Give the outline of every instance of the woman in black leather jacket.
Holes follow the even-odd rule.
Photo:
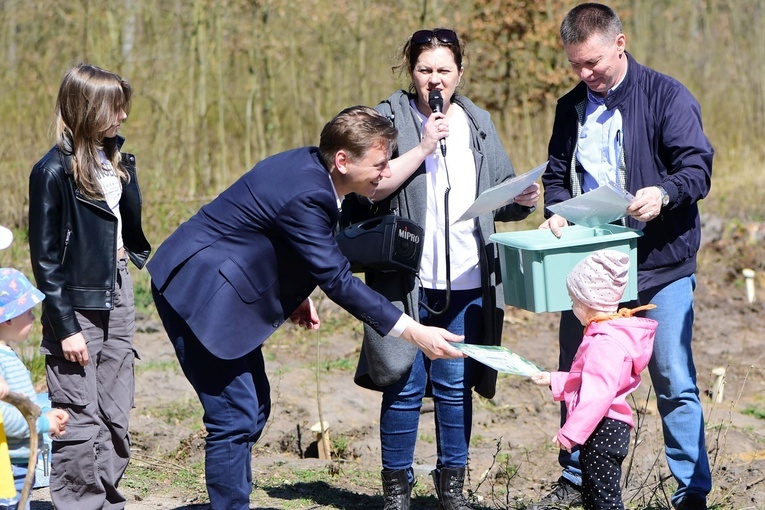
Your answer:
[[[135,157],[120,151],[124,139],[116,135],[130,110],[132,90],[128,82],[114,73],[84,63],[67,71],[60,88],[55,110],[56,144],[33,168],[30,177],[29,236],[32,267],[38,288],[46,295],[42,313],[43,339],[40,351],[46,355],[47,382],[52,404],[69,412],[68,433],[53,440],[50,492],[55,508],[123,508],[126,502],[117,487],[130,458],[128,420],[134,394],[134,305],[132,281],[127,266],[128,258],[141,269],[152,250],[141,229],[141,196],[136,178]]]

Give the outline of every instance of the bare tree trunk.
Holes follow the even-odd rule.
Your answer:
[[[122,11],[126,13],[121,24],[121,54],[123,62],[123,72],[128,76],[132,75],[133,67],[133,60],[132,56],[136,37],[136,31],[137,17],[136,13],[137,9],[136,0],[122,0],[123,7]]]
[[[301,95],[301,89],[297,71],[298,51],[300,44],[297,39],[297,32],[293,32],[286,34],[289,38],[288,59],[288,91],[291,98],[291,103],[295,109],[291,115],[294,119],[294,128],[291,135],[290,145],[295,146],[303,145],[305,120],[299,112],[303,111],[305,100]],[[290,9],[300,9],[299,5],[292,4]]]
[[[428,0],[422,0],[422,10],[420,15],[419,26],[424,27],[426,22],[428,18],[429,9],[428,6]]]
[[[195,146],[196,159],[192,163],[200,174],[202,187],[208,188],[211,180],[211,170],[207,124],[207,76],[209,69],[209,60],[207,52],[208,38],[207,31],[206,2],[202,0],[195,0],[194,7],[194,24],[193,47],[195,58],[195,63],[194,67],[197,71],[196,82],[192,81],[196,92],[191,100],[196,106],[196,120],[190,127],[196,134],[197,142]]]
[[[81,54],[86,61],[92,59],[88,50],[89,49],[90,27],[90,10],[89,8],[90,4],[89,0],[81,0],[82,5],[84,13],[83,17],[82,42]]]
[[[225,93],[223,73],[223,35],[221,6],[216,2],[214,7],[216,38],[216,73],[218,93],[218,120],[217,124],[218,144],[218,153],[220,173],[218,177],[218,183],[223,185],[228,184],[228,168],[227,145],[225,121],[226,117],[225,112]]]
[[[752,61],[760,63],[758,77],[758,87],[756,87],[758,97],[755,104],[759,104],[759,109],[754,125],[758,126],[755,138],[761,140],[765,137],[765,67],[765,34],[765,6],[762,2],[758,2],[755,8],[754,18],[756,22],[754,29],[754,41],[758,41],[752,46],[755,50],[755,55]]]
[[[267,75],[268,64],[267,57],[263,52],[263,41],[267,33],[268,12],[258,13],[260,24],[254,31],[254,42],[248,49],[250,92],[247,99],[246,112],[245,165],[251,166],[265,154],[267,145],[263,117],[263,110],[265,102],[263,90],[264,75]],[[254,138],[257,144],[253,150],[252,143]]]
[[[4,32],[7,39],[5,42],[6,48],[6,53],[5,58],[6,64],[6,68],[10,78],[15,78],[17,70],[17,38],[16,34],[17,18],[17,0],[6,0],[2,5],[2,10],[5,21],[6,28]]]
[[[360,18],[358,23],[356,37],[358,49],[357,56],[357,71],[360,77],[359,90],[360,103],[368,104],[370,100],[369,93],[369,79],[367,75],[366,40],[365,34],[368,24],[368,12],[369,4],[368,0],[360,0]]]
[[[277,80],[277,74],[274,69],[274,59],[271,55],[267,53],[264,59],[264,65],[268,87],[265,102],[266,107],[263,112],[268,120],[266,143],[261,149],[262,151],[260,158],[264,158],[272,149],[272,145],[275,145],[282,132],[282,119],[280,115],[273,113],[277,110],[274,106],[276,100]]]
[[[633,11],[631,35],[628,39],[628,51],[636,55],[638,59],[642,59],[646,64],[650,64],[648,58],[647,44],[651,39],[651,10],[649,1],[645,0],[632,0],[632,13]]]

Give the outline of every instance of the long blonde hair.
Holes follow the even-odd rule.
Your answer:
[[[75,182],[81,193],[90,198],[103,198],[103,193],[97,179],[97,170],[102,167],[98,151],[102,149],[122,181],[127,181],[130,177],[122,165],[117,138],[104,138],[104,132],[113,125],[115,117],[120,110],[129,115],[132,96],[132,89],[129,83],[119,75],[92,65],[81,63],[70,69],[63,78],[59,91],[55,110],[56,142],[59,148],[66,153],[73,155],[73,171]]]

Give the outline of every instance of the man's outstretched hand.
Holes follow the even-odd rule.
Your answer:
[[[450,342],[459,342],[465,339],[463,335],[456,335],[444,329],[435,327],[425,326],[415,322],[409,324],[401,335],[404,339],[418,347],[429,359],[448,358],[464,358],[466,355],[452,346]]]

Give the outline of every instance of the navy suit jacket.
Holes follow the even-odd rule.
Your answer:
[[[349,263],[340,251],[334,238],[334,229],[339,216],[335,191],[315,146],[283,152],[263,160],[176,230],[159,248],[147,266],[154,285],[178,314],[183,318],[203,345],[216,357],[230,359],[241,357],[258,347],[287,319],[318,285],[329,298],[382,334],[387,334],[402,315],[400,310],[351,274]]]

